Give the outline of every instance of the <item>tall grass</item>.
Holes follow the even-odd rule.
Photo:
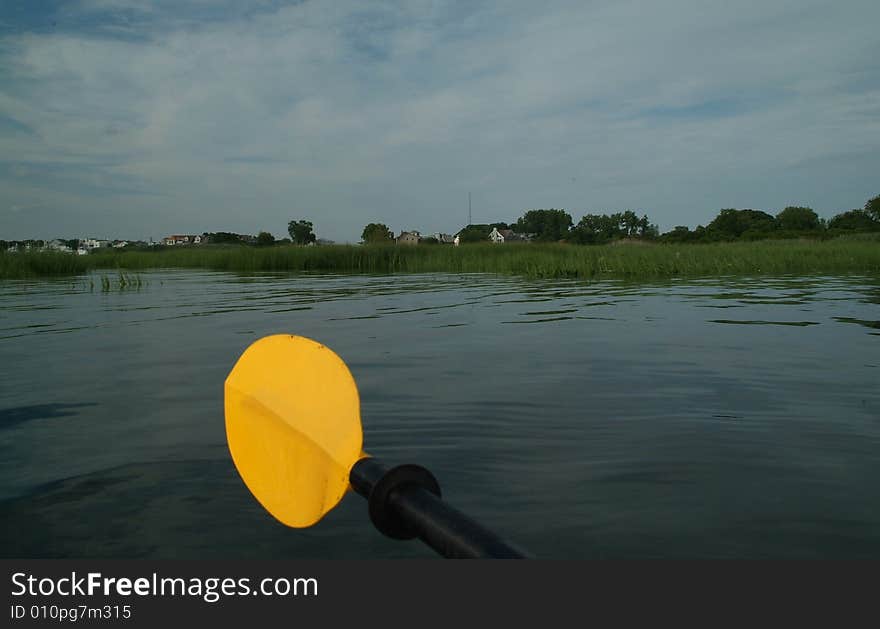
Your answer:
[[[402,246],[230,247],[167,248],[156,251],[109,251],[80,256],[58,253],[0,253],[0,279],[76,274],[95,269],[139,270],[169,268],[191,268],[238,272],[303,271],[350,273],[399,273],[434,272],[511,274],[537,278],[585,278],[612,277],[633,279],[683,276],[756,275],[850,273],[880,273],[880,239],[872,238],[823,241],[774,241],[638,246],[582,246],[555,244],[464,245],[459,247],[434,245]]]
[[[116,277],[110,276],[103,274],[100,276],[101,290],[103,292],[135,290],[139,291],[146,283],[139,274],[132,274],[125,272],[118,268]],[[93,280],[90,285],[92,290],[94,289]]]

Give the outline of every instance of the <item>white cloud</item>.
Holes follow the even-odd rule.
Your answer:
[[[52,165],[41,187],[6,188],[0,199],[8,207],[22,196],[46,200],[46,212],[101,221],[115,232],[234,229],[283,233],[288,218],[308,215],[329,238],[356,240],[364,223],[379,219],[396,228],[452,231],[461,224],[467,191],[474,191],[475,220],[515,219],[527,207],[565,207],[578,217],[588,210],[642,208],[664,227],[708,221],[717,207],[752,205],[774,209],[795,195],[810,197],[821,212],[863,204],[880,160],[880,75],[874,62],[873,26],[880,13],[874,2],[849,2],[847,7],[800,1],[729,3],[690,2],[510,3],[461,7],[440,2],[388,3],[377,8],[357,2],[309,3],[192,24],[166,7],[119,0],[93,0],[80,6],[84,12],[127,11],[149,17],[149,30],[127,40],[89,31],[11,36],[2,41],[0,64],[7,69],[0,85],[0,114],[32,129],[34,134],[0,133],[0,149],[7,163]],[[843,187],[822,180],[828,161],[858,154],[869,158],[848,175],[848,197],[835,200]],[[36,223],[6,216],[0,224],[4,231],[34,231]]]
[[[149,14],[156,12],[156,4],[150,0],[80,0],[75,8],[84,12],[96,12],[128,10]]]

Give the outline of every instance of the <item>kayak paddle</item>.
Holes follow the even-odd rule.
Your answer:
[[[523,552],[442,501],[438,482],[428,470],[412,463],[389,468],[364,452],[358,390],[349,369],[339,356],[322,344],[300,336],[274,335],[259,339],[244,351],[225,381],[225,419],[228,445],[235,465],[246,486],[267,511],[286,526],[301,528],[312,526],[337,505],[350,488],[367,499],[370,518],[379,531],[395,539],[419,538],[443,556],[463,558],[523,558]]]

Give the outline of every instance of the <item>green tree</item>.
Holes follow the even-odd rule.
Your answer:
[[[728,239],[737,239],[747,232],[762,234],[774,231],[777,227],[776,220],[773,216],[763,211],[748,209],[743,210],[731,209],[723,209],[713,221],[706,227]]]
[[[466,243],[487,242],[491,227],[486,224],[472,224],[467,226],[458,233],[459,239],[461,243]]]
[[[313,231],[313,226],[312,222],[305,220],[299,220],[295,221],[291,220],[288,225],[288,231],[294,244],[305,245],[315,242],[316,236]]]
[[[866,202],[864,209],[875,221],[880,221],[880,195],[878,195]]]
[[[866,210],[860,209],[856,209],[834,216],[828,223],[828,230],[859,231],[880,231],[880,221],[874,219]]]
[[[620,214],[614,215],[618,220],[619,227],[623,234],[627,237],[651,238],[656,236],[658,232],[657,227],[651,224],[646,214],[639,218],[632,210],[627,210]]]
[[[650,223],[646,214],[641,217],[631,210],[627,210],[622,213],[616,213],[608,215],[586,214],[569,233],[569,241],[584,244],[598,244],[625,237],[654,238],[658,236],[657,226]]]
[[[659,227],[655,224],[649,222],[647,214],[640,219],[639,232],[639,236],[644,239],[655,239],[659,237]]]
[[[208,241],[212,244],[242,244],[242,236],[236,233],[226,232],[207,233]]]
[[[776,219],[778,225],[780,229],[794,231],[802,231],[817,230],[821,227],[818,215],[809,207],[789,206],[777,214]]]
[[[536,240],[545,241],[557,241],[567,237],[573,223],[572,218],[565,210],[548,209],[540,209],[536,210],[527,210],[525,214],[519,218],[513,229],[518,233],[534,234]]]
[[[618,215],[613,216],[592,214],[586,214],[570,232],[570,241],[582,244],[600,244],[606,242],[615,237],[619,237],[620,233]]]
[[[388,243],[394,240],[393,232],[384,224],[380,223],[369,223],[363,230],[361,237],[362,241],[366,244]]]
[[[270,246],[275,244],[275,240],[274,236],[270,233],[265,231],[261,231],[258,235],[255,243],[259,246]]]
[[[642,223],[638,216],[632,210],[626,210],[621,214],[620,222],[623,232],[627,237],[633,237],[639,234]]]
[[[695,237],[694,233],[690,231],[688,226],[675,226],[674,229],[665,233],[661,237],[662,241],[676,243],[692,241]]]

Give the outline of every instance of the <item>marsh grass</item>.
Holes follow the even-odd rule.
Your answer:
[[[627,279],[737,275],[821,274],[832,273],[880,273],[880,239],[874,238],[842,238],[825,241],[792,240],[698,244],[662,244],[642,246],[583,246],[556,244],[465,245],[458,247],[435,245],[397,246],[235,247],[168,248],[155,251],[116,251],[77,256],[60,253],[0,253],[0,278],[17,278],[76,274],[98,269],[115,269],[118,274],[115,286],[121,290],[140,287],[144,282],[133,272],[151,269],[192,268],[236,272],[296,271],[342,273],[421,273],[426,272],[489,273],[540,278],[623,278]]]
[[[101,292],[105,292],[135,290],[140,290],[146,283],[139,274],[134,274],[125,272],[121,269],[117,269],[117,275],[113,276],[102,274],[100,275]],[[90,289],[94,291],[94,283],[90,279]]]

